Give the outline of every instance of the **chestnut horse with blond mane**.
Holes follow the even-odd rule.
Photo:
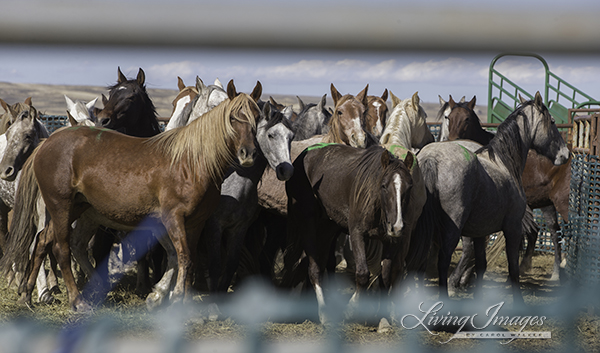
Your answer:
[[[89,311],[92,307],[82,298],[71,271],[71,252],[70,248],[71,224],[85,212],[104,225],[116,229],[129,231],[143,227],[152,227],[159,233],[168,233],[170,240],[159,237],[168,254],[168,265],[164,276],[146,300],[150,310],[161,304],[169,292],[172,276],[177,272],[177,279],[170,298],[172,302],[191,301],[191,276],[197,243],[207,218],[213,213],[220,197],[220,188],[224,174],[236,158],[242,166],[252,166],[257,149],[255,145],[256,123],[261,113],[256,103],[263,90],[259,81],[251,94],[238,93],[231,80],[227,89],[229,99],[189,125],[148,138],[131,137],[106,129],[79,127],[66,128],[55,133],[40,146],[23,170],[20,190],[39,189],[51,218],[49,225],[40,235],[30,264],[28,253],[33,234],[18,234],[19,240],[12,245],[10,260],[1,259],[5,268],[14,261],[18,270],[27,268],[28,280],[21,300],[29,304],[37,272],[44,256],[52,247],[62,271],[71,308],[76,311]],[[28,215],[27,207],[22,207],[21,214]],[[35,205],[35,196],[32,201],[23,203]]]

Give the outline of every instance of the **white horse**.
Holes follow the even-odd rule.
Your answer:
[[[386,123],[386,126],[380,140],[380,145],[399,145],[410,150],[414,153],[416,153],[427,144],[435,141],[426,123],[427,116],[424,110],[420,105],[420,99],[417,92],[410,98],[402,100],[397,97],[390,91],[393,109]]]
[[[98,99],[98,97],[86,103],[78,100],[74,101],[66,95],[64,95],[65,100],[67,105],[67,111],[70,118],[67,126],[81,125],[86,126],[94,126],[96,121],[94,113],[95,105]],[[75,120],[71,122],[71,118]]]
[[[201,79],[197,75],[196,80],[196,85],[197,95],[191,99],[192,100],[185,104],[187,97],[177,101],[179,107],[175,109],[170,120],[165,129],[166,130],[170,130],[178,127],[187,125],[199,117],[212,109],[228,98],[227,94],[218,78],[215,81],[213,85],[206,86]],[[178,109],[182,109],[180,114]],[[183,108],[181,108],[181,104],[183,104]]]

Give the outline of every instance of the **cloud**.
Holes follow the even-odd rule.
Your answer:
[[[461,58],[451,58],[443,60],[429,60],[425,62],[413,62],[398,69],[394,72],[393,77],[396,81],[403,82],[437,82],[440,84],[469,84],[478,83],[487,77],[487,68],[481,66]]]

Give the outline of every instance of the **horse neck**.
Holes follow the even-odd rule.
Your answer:
[[[530,132],[532,128],[528,119],[521,115],[516,115],[511,121],[507,121],[499,126],[497,133],[484,150],[487,150],[490,158],[495,159],[497,156],[505,166],[516,179],[520,180],[526,163],[528,152],[532,145],[532,139]]]
[[[380,140],[382,144],[391,145],[399,145],[409,149],[413,147],[412,140],[412,132],[413,128],[407,113],[403,110],[394,110],[388,119],[384,132]]]

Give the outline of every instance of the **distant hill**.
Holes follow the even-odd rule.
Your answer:
[[[33,104],[42,114],[57,115],[66,115],[65,95],[74,100],[89,101],[104,94],[108,95],[107,87],[89,86],[55,85],[35,84],[27,84],[0,82],[0,97],[8,103],[22,102],[28,97],[32,97]],[[147,88],[148,92],[155,106],[160,117],[170,117],[172,109],[172,101],[177,94],[177,90]],[[271,95],[278,103],[286,105],[293,105],[294,110],[298,110],[298,101],[295,96],[264,93],[262,99],[267,101]],[[434,103],[421,103],[428,116],[428,121],[434,121],[440,106],[438,102]],[[300,96],[304,103],[317,103],[322,97]],[[486,107],[476,107],[476,112],[484,121],[487,113]],[[332,107],[333,103],[328,94],[327,105]],[[95,106],[102,107],[101,98]],[[389,99],[387,105],[392,105]]]

